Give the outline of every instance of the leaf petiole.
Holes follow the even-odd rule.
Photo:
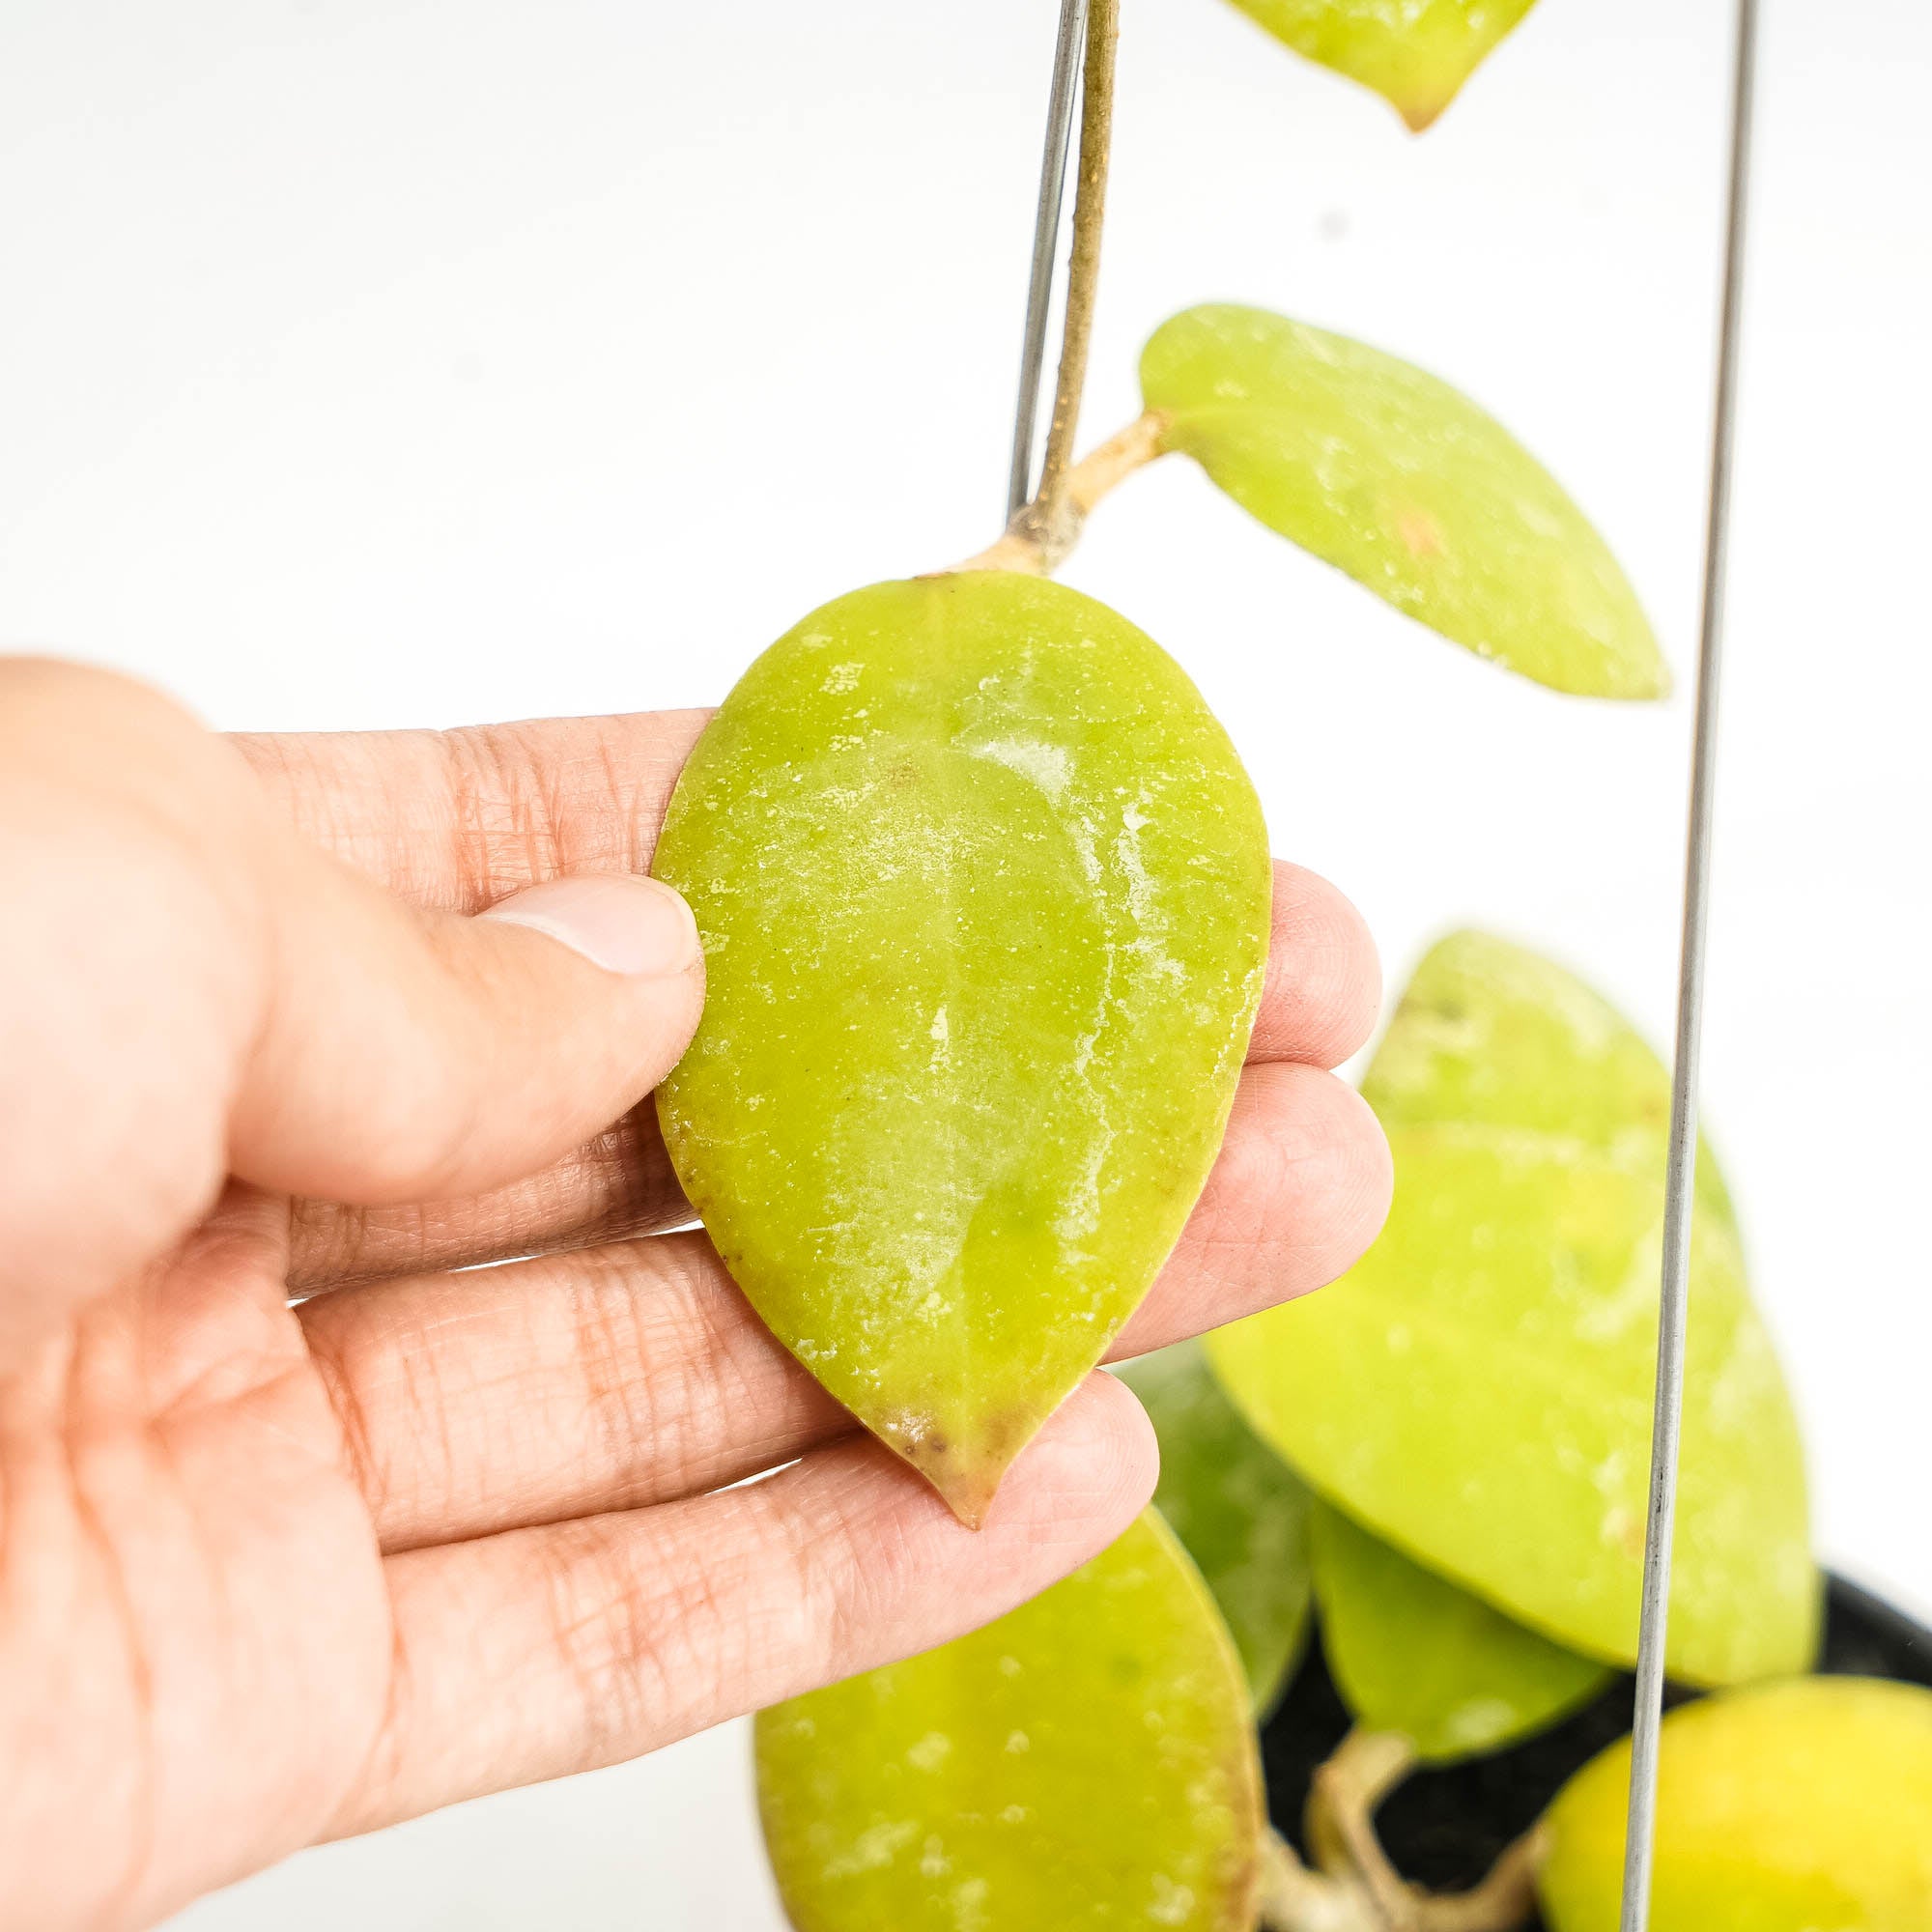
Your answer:
[[[1050,531],[1037,521],[1035,504],[1020,511],[994,545],[941,574],[984,570],[1003,570],[1048,577],[1074,546],[1091,509],[1128,476],[1168,451],[1163,439],[1168,419],[1162,412],[1149,411],[1090,451],[1065,474],[1061,508]]]
[[[1306,1835],[1318,1868],[1311,1871],[1279,1834],[1271,1834],[1264,1847],[1260,1924],[1264,1932],[1513,1932],[1528,1920],[1535,1907],[1535,1875],[1544,1849],[1541,1824],[1509,1845],[1481,1883],[1466,1892],[1434,1895],[1403,1879],[1383,1850],[1374,1825],[1374,1812],[1418,1762],[1409,1741],[1396,1733],[1357,1729],[1314,1775],[1305,1816]]]

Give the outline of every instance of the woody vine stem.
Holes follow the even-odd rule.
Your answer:
[[[1119,32],[1119,0],[1089,0],[1085,60],[1083,68],[1079,166],[1065,311],[1051,419],[1038,491],[1022,516],[1044,543],[1060,521],[1090,355],[1110,159]]]
[[[1128,474],[1163,453],[1163,418],[1150,412],[1074,463],[1071,459],[1090,355],[1104,217],[1114,108],[1120,0],[1090,0],[1083,69],[1078,173],[1065,309],[1048,436],[1039,483],[1033,498],[1016,512],[1001,539],[955,569],[997,569],[1047,576],[1071,549],[1092,507]]]
[[[1271,1833],[1264,1847],[1259,1911],[1264,1932],[1514,1932],[1533,1914],[1541,1831],[1536,1827],[1506,1848],[1480,1885],[1465,1892],[1437,1894],[1411,1885],[1392,1866],[1374,1830],[1374,1811],[1417,1764],[1414,1747],[1401,1735],[1356,1729],[1314,1775],[1305,1811],[1304,1835],[1314,1864],[1306,1864],[1286,1839]]]

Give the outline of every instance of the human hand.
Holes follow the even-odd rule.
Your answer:
[[[0,1922],[40,1932],[137,1926],[294,1850],[487,1791],[598,1766],[964,1632],[1051,1583],[1116,1537],[1151,1492],[1155,1451],[1139,1407],[1109,1377],[1090,1378],[1013,1468],[981,1533],[965,1532],[921,1480],[865,1435],[759,1325],[689,1217],[644,1100],[696,1025],[703,979],[687,912],[640,874],[701,713],[674,713],[461,731],[221,741],[139,685],[64,667],[0,663]],[[1312,874],[1278,865],[1268,985],[1224,1151],[1179,1247],[1116,1351],[1134,1354],[1317,1286],[1348,1266],[1378,1230],[1389,1197],[1388,1157],[1371,1115],[1327,1071],[1367,1037],[1379,986],[1358,916]]]

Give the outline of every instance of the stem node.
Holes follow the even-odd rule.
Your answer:
[[[1543,1848],[1542,1826],[1534,1827],[1505,1849],[1484,1880],[1470,1891],[1435,1894],[1406,1881],[1389,1861],[1374,1829],[1374,1811],[1417,1763],[1413,1746],[1399,1734],[1353,1731],[1314,1776],[1306,1806],[1305,1834],[1317,1869],[1308,1869],[1287,1842],[1272,1834],[1264,1855],[1260,1923],[1269,1932],[1516,1932],[1535,1911],[1535,1878]]]
[[[1037,500],[1017,513],[998,541],[952,570],[1008,570],[1049,576],[1074,546],[1094,506],[1130,474],[1166,452],[1163,440],[1167,418],[1159,412],[1148,412],[1087,454],[1067,471],[1059,508],[1050,523]]]

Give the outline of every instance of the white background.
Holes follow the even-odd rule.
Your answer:
[[[590,0],[0,1],[0,639],[141,670],[228,727],[392,726],[712,701],[758,648],[826,596],[976,551],[997,527],[1054,0],[743,0],[729,8]],[[1932,14],[1917,0],[1844,0],[1828,10],[1773,3],[1747,388],[1707,1077],[1708,1107],[1808,1429],[1826,1557],[1932,1613],[1932,1312],[1923,1224],[1932,1032],[1926,995],[1932,267]],[[1207,298],[1251,299],[1359,334],[1445,373],[1500,414],[1563,476],[1625,559],[1681,671],[1693,648],[1729,8],[1719,0],[1546,0],[1432,134],[1413,141],[1378,101],[1280,51],[1220,0],[1129,0],[1114,200],[1088,425],[1097,437],[1133,414],[1137,345],[1170,311]],[[1132,481],[1102,512],[1065,576],[1128,612],[1180,657],[1233,728],[1265,796],[1277,849],[1330,872],[1369,914],[1394,979],[1448,924],[1492,925],[1573,961],[1661,1039],[1669,1028],[1689,700],[1626,709],[1562,700],[1463,655],[1258,529],[1177,460]],[[293,1863],[190,1912],[179,1931],[659,1927],[760,1932],[776,1927],[734,1726],[627,1769],[485,1803]]]

